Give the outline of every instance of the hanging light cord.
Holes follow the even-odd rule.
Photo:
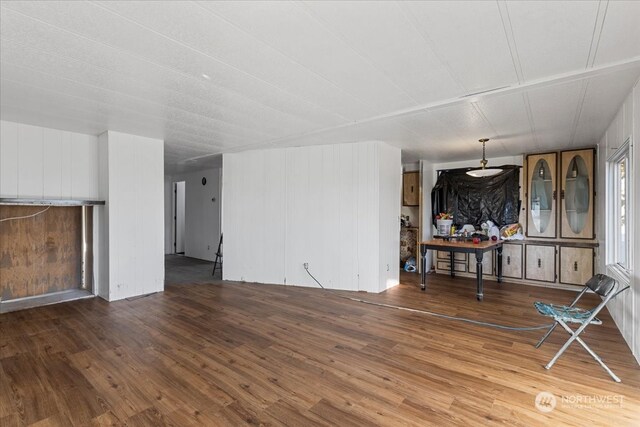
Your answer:
[[[486,160],[486,146],[485,148],[486,141],[483,141],[483,153],[482,157],[483,161]]]
[[[30,215],[16,217],[12,217],[1,219],[0,218],[0,223],[2,222],[14,220],[25,219],[31,218],[39,215],[45,212],[51,208],[51,206],[47,206],[46,208],[40,211]]]

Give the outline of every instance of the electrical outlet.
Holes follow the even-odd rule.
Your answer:
[[[210,245],[207,245],[207,250],[210,250]]]
[[[309,268],[309,263],[305,262],[303,265],[304,268],[307,269]]]

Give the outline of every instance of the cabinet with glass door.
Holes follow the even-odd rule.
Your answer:
[[[529,237],[556,238],[556,199],[557,194],[556,187],[557,183],[556,178],[556,153],[544,153],[544,154],[527,155],[527,218],[526,235]]]
[[[583,239],[594,239],[594,178],[593,174],[594,166],[594,149],[586,149],[585,150],[563,151],[561,155],[561,166],[560,173],[561,181],[560,238]]]
[[[530,155],[526,156],[526,173],[527,181],[525,203],[527,214],[525,249],[524,279],[542,282],[581,285],[593,275],[595,251],[598,245],[595,239],[594,227],[595,183],[594,177],[595,149],[583,149]]]

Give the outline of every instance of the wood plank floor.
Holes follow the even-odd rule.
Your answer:
[[[618,385],[577,345],[570,348],[550,372],[542,368],[567,337],[558,330],[539,351],[532,347],[543,332],[508,332],[350,301],[337,296],[355,296],[369,300],[521,326],[547,323],[536,315],[531,303],[536,300],[571,301],[572,292],[486,282],[484,303],[475,301],[473,280],[430,276],[426,293],[419,290],[417,275],[402,275],[402,285],[378,295],[270,285],[213,282],[209,284],[168,284],[165,292],[129,301],[107,303],[98,298],[0,315],[0,426],[22,425],[244,425],[438,425],[640,425],[640,370],[607,312],[602,315],[604,326],[588,328],[583,337],[624,381]],[[533,403],[537,394],[545,390],[557,396],[557,407],[550,413],[539,412]]]

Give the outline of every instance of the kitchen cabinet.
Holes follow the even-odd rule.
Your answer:
[[[407,172],[403,174],[403,206],[419,206],[420,195],[419,186],[419,172],[415,171],[416,172]]]
[[[527,237],[531,237],[556,238],[556,221],[557,211],[556,206],[557,192],[556,165],[557,153],[544,153],[546,154],[527,155],[527,203],[526,207],[527,211],[527,216],[526,233]]]
[[[511,244],[505,243],[503,246],[503,277],[506,278],[522,279],[523,265],[523,245],[519,244]]]
[[[547,282],[555,282],[556,278],[556,245],[541,245],[527,244],[525,247],[525,275],[526,279]]]
[[[593,239],[594,237],[594,149],[589,149],[582,150],[566,151],[561,152],[560,180],[561,184],[560,201],[560,238]]]
[[[482,270],[483,276],[490,276],[494,275],[493,261],[494,257],[494,252],[492,251],[484,254],[482,262]],[[469,273],[476,274],[477,270],[477,262],[475,256],[473,255],[468,257],[468,269]],[[504,257],[503,260],[504,263]]]
[[[463,263],[467,261],[467,253],[455,252],[453,253],[454,257],[454,262],[463,262]],[[445,251],[437,251],[437,255],[438,259],[450,260],[450,254],[452,253]]]
[[[438,260],[437,263],[437,270],[440,270],[440,272],[448,274],[450,273],[451,264],[450,261],[444,261]],[[457,272],[467,272],[465,263],[454,262],[454,271]]]
[[[596,152],[594,148],[527,154],[523,162],[522,189],[522,220],[524,224],[526,239],[517,241],[506,241],[503,245],[502,277],[508,282],[566,288],[584,285],[596,272],[595,256],[598,245],[595,233],[595,199],[596,195],[594,166],[596,162]],[[454,259],[454,270],[460,271],[460,276],[474,277],[476,269],[475,260],[468,256],[466,260]],[[483,260],[483,275],[494,279],[497,272],[495,254]],[[436,267],[438,273],[449,274],[449,253],[438,251]]]
[[[446,274],[450,274],[451,266],[451,253],[447,251],[436,251],[436,268],[437,272]],[[455,252],[453,254],[454,264],[454,268],[453,268],[455,272],[462,272],[464,273],[468,271],[467,266],[467,253]]]
[[[507,241],[503,243],[502,264],[503,278],[505,282],[533,284],[544,286],[558,286],[563,285],[565,289],[571,286],[583,286],[594,273],[594,257],[597,246],[597,242],[575,242],[561,241],[553,242],[541,239],[527,239],[520,241]],[[462,277],[469,277],[474,278],[476,273],[476,264],[475,257],[462,253],[454,253],[454,271]],[[484,254],[483,263],[483,276],[491,280],[496,280],[497,270],[497,260],[494,252]],[[435,264],[436,272],[440,274],[450,274],[450,253],[445,251],[435,251]]]
[[[560,247],[560,279],[560,283],[578,285],[583,285],[594,275],[594,251],[592,248],[570,247]]]
[[[525,197],[526,215],[526,236],[524,272],[525,279],[552,283],[582,285],[594,274],[594,249],[597,245],[594,232],[595,182],[594,176],[595,150],[591,148],[527,155],[525,164],[526,168],[527,186]],[[550,245],[541,245],[531,244],[533,239],[550,239]]]

